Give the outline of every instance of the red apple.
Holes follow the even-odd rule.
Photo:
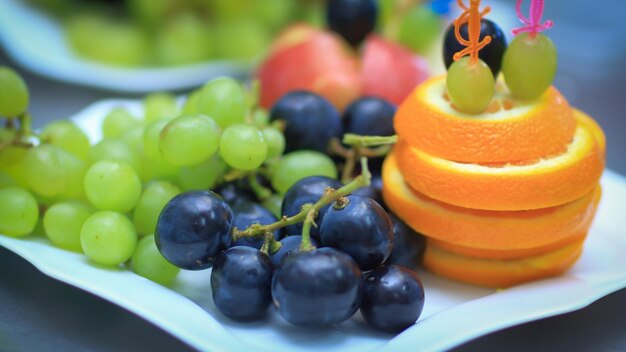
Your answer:
[[[338,109],[342,109],[360,94],[360,77],[357,65],[357,60],[353,52],[345,46],[340,38],[331,33],[312,28],[307,30],[306,25],[299,25],[289,29],[279,37],[278,41],[274,44],[268,56],[258,69],[257,76],[261,83],[261,93],[260,102],[263,107],[269,108],[283,95],[293,90],[304,89],[315,92],[329,99]]]
[[[417,57],[403,47],[374,35],[369,36],[364,44],[361,59],[338,35],[303,24],[299,24],[290,27],[277,38],[265,60],[261,64],[256,75],[261,83],[261,105],[268,109],[281,97],[292,90],[305,89],[318,93],[326,98],[341,111],[351,102],[362,95],[377,96],[398,104],[420,83],[427,77],[428,73],[425,61]]]
[[[429,75],[427,61],[414,54],[404,47],[375,35],[370,35],[364,44],[362,57],[361,72],[362,85],[361,89],[362,95],[375,96],[385,99],[397,105],[401,104],[414,88],[426,79]]]

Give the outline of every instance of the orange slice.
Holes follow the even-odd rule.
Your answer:
[[[575,239],[580,233],[586,233],[594,217],[596,208],[601,196],[601,190],[599,186],[578,200],[559,206],[543,209],[520,211],[495,211],[468,209],[440,202],[413,190],[405,183],[399,170],[395,154],[390,154],[383,165],[383,197],[388,207],[407,224],[415,230],[433,239],[435,243],[443,243],[442,247],[461,254],[494,258],[511,258],[543,253]]]
[[[511,260],[493,260],[472,258],[454,254],[431,244],[427,245],[424,256],[424,266],[434,273],[452,279],[472,284],[497,288],[504,288],[530,281],[562,274],[573,265],[582,253],[583,241],[581,240],[551,252],[536,256]]]
[[[552,243],[539,247],[516,249],[486,249],[460,246],[456,244],[429,238],[428,243],[446,251],[462,256],[480,259],[490,259],[503,260],[520,259],[544,254],[561,248],[575,242],[578,242],[584,239],[588,230],[588,227],[585,232],[581,234],[572,234]]]
[[[446,203],[468,208],[490,210],[526,210],[551,207],[571,202],[582,197],[595,187],[604,169],[605,156],[598,136],[602,136],[602,131],[588,121],[584,115],[576,112],[575,117],[579,122],[573,139],[564,153],[544,159],[517,164],[487,165],[460,163],[432,156],[400,140],[395,147],[396,156],[400,170],[406,181],[412,188],[430,197]]]
[[[553,86],[538,100],[530,102],[520,102],[512,100],[502,84],[496,86],[496,92],[491,106],[483,114],[475,115],[465,114],[456,110],[446,98],[446,85],[445,76],[432,78],[415,89],[399,108],[394,120],[396,133],[410,145],[436,157],[459,162],[480,163],[508,162],[530,160],[553,154],[561,153],[575,134],[576,124],[572,111],[565,98]]]

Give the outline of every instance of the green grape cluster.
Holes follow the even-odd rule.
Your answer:
[[[313,22],[322,17],[322,6],[313,0],[300,3],[290,0],[239,0],[235,1],[213,0],[128,0],[118,4],[107,4],[110,8],[101,11],[105,6],[95,7],[75,1],[63,11],[65,36],[74,52],[83,57],[111,65],[134,67],[141,66],[166,66],[187,65],[217,59],[229,59],[250,60],[261,56],[275,35],[291,23],[306,21]]]
[[[124,107],[114,107],[104,113],[101,126],[103,138],[92,144],[82,129],[69,120],[54,121],[41,129],[39,133],[26,138],[22,129],[0,128],[0,234],[12,236],[26,236],[36,231],[37,223],[54,246],[83,254],[93,263],[106,266],[129,265],[136,273],[161,284],[170,284],[179,271],[162,257],[155,244],[153,234],[161,211],[167,202],[183,191],[217,189],[229,183],[264,177],[268,182],[254,182],[253,190],[258,193],[258,201],[280,217],[282,196],[290,186],[302,178],[313,175],[337,177],[337,169],[332,159],[323,153],[306,150],[294,151],[284,155],[286,140],[281,126],[271,123],[267,112],[256,106],[256,91],[230,78],[216,78],[188,95],[184,101],[168,93],[154,93],[144,98],[142,115],[136,116]]]

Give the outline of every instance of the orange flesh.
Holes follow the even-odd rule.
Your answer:
[[[424,256],[424,266],[434,273],[452,279],[472,284],[497,288],[505,288],[526,282],[562,274],[573,265],[582,253],[583,239],[555,250],[541,255],[526,258],[510,260],[495,260],[471,258],[452,253],[431,244],[427,246]]]
[[[550,155],[562,153],[566,145],[572,140],[576,127],[576,123],[569,105],[565,99],[555,88],[551,87],[536,103],[516,103],[504,92],[497,94],[487,112],[477,116],[464,114],[455,110],[445,95],[445,76],[439,76],[429,80],[416,88],[399,108],[394,121],[395,128],[400,138],[410,145],[436,157],[454,161],[472,163],[511,163],[537,159]]]
[[[404,181],[398,167],[395,154],[390,154],[383,165],[383,197],[388,207],[413,229],[431,238],[433,242],[451,251],[465,255],[487,258],[513,258],[544,253],[574,240],[582,234],[586,233],[592,222],[601,194],[599,186],[578,200],[559,206],[548,208],[524,211],[492,211],[471,209],[450,205],[433,199],[411,189]]]
[[[414,189],[436,200],[461,207],[488,210],[526,210],[552,207],[575,201],[594,190],[604,168],[604,138],[601,130],[584,114],[576,112],[575,117],[578,122],[576,133],[566,152],[549,159],[541,159],[532,165],[508,165],[493,167],[483,165],[460,163],[434,157],[410,145],[401,138],[395,148],[395,152],[399,168],[406,182]]]

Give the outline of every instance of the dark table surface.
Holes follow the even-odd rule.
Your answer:
[[[165,351],[187,351],[188,347],[165,332],[129,312],[95,296],[45,276],[24,260],[0,247],[0,351],[133,351],[142,350]],[[547,4],[546,11],[558,25],[549,32],[559,50],[559,70],[555,84],[573,105],[587,112],[597,119],[607,133],[608,167],[626,175],[626,55],[626,27],[622,22],[626,1],[620,0],[590,2],[582,0],[556,0]],[[455,351],[562,351],[626,351],[626,289],[622,289],[578,311],[516,326],[481,337],[458,347]],[[106,97],[121,97],[121,94],[74,86],[38,77],[22,71],[31,91],[31,105],[36,127],[55,119],[69,117],[90,103]],[[1,51],[0,64],[16,67]]]

